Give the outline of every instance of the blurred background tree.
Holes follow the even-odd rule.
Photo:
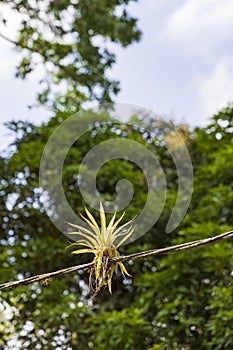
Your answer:
[[[161,217],[150,231],[140,239],[122,248],[121,254],[130,253],[211,236],[232,229],[233,193],[232,189],[233,167],[232,129],[233,125],[233,109],[229,106],[213,117],[208,126],[190,131],[187,127],[175,125],[183,135],[192,158],[195,178],[193,198],[187,215],[180,226],[171,234],[163,234],[177,195],[177,173],[175,165],[164,144],[164,137],[169,123],[161,123],[149,116],[135,115],[133,121],[143,128],[136,130],[123,123],[114,129],[115,121],[110,112],[98,113],[98,120],[109,118],[109,128],[94,123],[97,118],[93,113],[79,109],[81,104],[89,100],[109,101],[119,87],[106,76],[115,58],[110,51],[109,41],[117,42],[124,46],[139,39],[140,33],[136,26],[136,20],[131,18],[125,9],[129,1],[45,1],[14,1],[3,4],[23,13],[22,25],[16,45],[22,52],[23,57],[17,73],[25,78],[35,66],[34,58],[40,58],[47,72],[38,98],[40,103],[45,103],[56,112],[49,122],[38,126],[25,122],[9,122],[8,127],[16,136],[9,154],[1,157],[0,201],[1,251],[1,283],[89,261],[91,256],[71,256],[70,250],[65,250],[68,240],[53,226],[44,209],[39,184],[39,168],[42,151],[51,133],[74,111],[79,110],[78,118],[91,118],[95,128],[84,134],[80,140],[72,146],[64,164],[63,183],[67,198],[74,211],[82,210],[85,204],[80,194],[77,179],[80,161],[93,146],[111,138],[122,138],[136,140],[156,154],[165,173],[168,190],[166,204]],[[113,283],[113,297],[105,290],[95,298],[91,298],[87,283],[87,275],[83,270],[55,280],[46,287],[36,283],[16,290],[8,290],[1,293],[0,324],[0,345],[2,349],[108,349],[159,349],[163,350],[184,349],[232,349],[233,290],[232,283],[232,240],[162,257],[152,257],[132,263],[127,268],[133,277],[123,280],[121,276],[115,276]],[[115,185],[121,178],[127,178],[136,189],[133,200],[127,209],[126,221],[133,217],[144,205],[148,193],[145,178],[141,170],[130,161],[113,160],[105,164],[99,172],[97,180],[98,191],[107,201],[116,197]],[[65,92],[60,93],[61,84],[65,84]],[[92,212],[98,220],[98,213]]]
[[[7,25],[9,12],[5,15],[4,8],[10,9],[20,15],[21,21],[17,38],[14,42],[11,38],[6,38],[2,32],[1,37],[11,42],[20,53],[21,60],[16,71],[16,76],[24,79],[38,67],[42,67],[44,72],[39,83],[40,87],[38,98],[39,104],[45,104],[56,110],[67,110],[76,111],[83,102],[90,100],[95,100],[99,102],[111,102],[113,97],[119,90],[119,82],[110,78],[108,72],[115,62],[114,44],[125,47],[140,40],[141,32],[137,26],[137,20],[130,15],[127,8],[130,2],[136,0],[74,0],[70,1],[64,0],[6,1],[0,0],[0,20]]]
[[[127,268],[133,277],[122,281],[122,276],[115,276],[113,283],[113,296],[109,296],[106,290],[92,300],[87,284],[87,274],[82,271],[51,282],[47,288],[38,284],[2,292],[2,298],[12,309],[10,317],[15,334],[15,339],[21,340],[21,348],[37,348],[52,349],[58,347],[65,349],[81,347],[99,349],[113,348],[138,349],[231,349],[232,345],[232,241],[223,241],[210,246],[172,254],[166,257],[151,257],[145,260],[136,261]],[[209,126],[185,133],[195,172],[194,194],[188,213],[179,228],[170,234],[164,234],[166,224],[176,197],[177,184],[175,180],[177,176],[175,167],[162,140],[154,137],[160,126],[156,125],[156,121],[145,117],[142,122],[151,130],[153,137],[145,137],[145,133],[130,129],[127,125],[122,125],[122,133],[114,131],[114,119],[109,116],[110,128],[104,129],[98,124],[93,134],[87,133],[71,148],[64,166],[63,181],[68,201],[75,211],[83,208],[84,204],[76,180],[79,164],[76,160],[83,157],[93,146],[106,139],[120,137],[131,139],[136,139],[160,157],[168,184],[168,193],[166,205],[160,219],[145,236],[121,249],[122,254],[208,237],[229,230],[232,226],[232,152],[232,135],[233,109],[229,107],[222,111],[212,119]],[[41,153],[48,137],[61,118],[61,115],[51,119],[48,123],[41,126],[8,124],[22,136],[15,140],[15,151],[10,157],[2,159],[1,202],[2,213],[1,256],[1,278],[3,282],[90,261],[91,257],[72,257],[66,249],[67,240],[51,223],[45,212],[40,199],[38,172]],[[144,175],[134,164],[126,161],[112,160],[101,169],[97,181],[100,194],[108,200],[114,199],[116,182],[123,177],[129,179],[136,189],[133,200],[127,209],[126,221],[137,213],[144,204],[147,190]],[[11,328],[7,333],[3,326],[2,344],[6,344],[13,337]],[[88,111],[84,117],[89,119]],[[93,211],[97,219],[99,214]]]

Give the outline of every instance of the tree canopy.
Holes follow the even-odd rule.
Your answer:
[[[45,1],[41,0],[29,1],[6,1],[0,0],[0,19],[7,26],[10,14],[5,9],[10,9],[19,15],[20,23],[17,37],[15,41],[1,33],[2,38],[8,39],[21,52],[21,59],[16,72],[16,76],[24,79],[39,66],[43,68],[44,73],[40,80],[40,88],[38,96],[38,103],[51,106],[56,110],[69,108],[75,112],[83,102],[91,99],[102,103],[112,101],[113,96],[119,92],[119,82],[109,77],[108,72],[115,62],[116,58],[113,43],[125,47],[140,39],[141,33],[137,26],[137,20],[128,13],[128,6],[133,0],[71,0]]]
[[[2,316],[10,309],[10,322],[6,317],[1,329],[2,346],[17,338],[27,348],[67,348],[105,349],[110,346],[116,350],[120,346],[126,349],[232,349],[232,344],[232,242],[228,240],[212,245],[161,257],[149,257],[126,266],[132,277],[123,280],[120,275],[113,278],[113,296],[105,290],[93,299],[88,288],[87,275],[82,271],[51,281],[48,287],[36,284],[2,292]],[[144,129],[135,130],[123,124],[121,128],[114,129],[114,119],[109,115],[109,129],[97,123],[94,132],[86,133],[71,149],[64,164],[63,181],[67,197],[74,210],[82,210],[84,204],[76,179],[80,159],[95,145],[111,138],[124,138],[135,139],[160,157],[168,184],[168,194],[165,208],[159,220],[148,233],[136,241],[122,247],[121,252],[125,254],[212,236],[232,228],[232,152],[232,135],[233,109],[228,107],[215,116],[207,127],[190,131],[182,127],[191,156],[195,172],[194,192],[189,210],[181,225],[170,234],[164,234],[166,224],[176,197],[177,177],[175,166],[158,132],[161,126],[148,117],[138,120],[151,131],[151,137],[145,137]],[[51,223],[41,203],[38,182],[38,174],[41,152],[52,130],[61,123],[61,114],[40,127],[18,123],[8,125],[21,135],[15,141],[15,151],[10,157],[1,159],[1,235],[1,283],[90,261],[90,256],[70,256],[70,249],[66,250],[67,240]],[[120,178],[128,178],[136,188],[134,198],[126,212],[126,221],[132,218],[144,204],[147,189],[143,173],[133,163],[116,159],[106,163],[99,173],[97,181],[101,195],[108,200],[115,197],[115,185]],[[98,220],[98,214],[93,210],[93,214]]]

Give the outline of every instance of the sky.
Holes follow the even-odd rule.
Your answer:
[[[121,82],[121,90],[114,102],[135,104],[152,110],[166,117],[172,118],[179,122],[185,122],[193,126],[201,126],[206,124],[208,119],[233,100],[233,44],[233,10],[233,0],[141,0],[130,5],[130,13],[139,19],[138,24],[143,33],[142,40],[126,49],[115,48],[117,62],[109,74]],[[50,114],[44,108],[32,109],[27,108],[35,101],[41,71],[36,72],[29,78],[23,81],[14,77],[16,65],[19,61],[18,53],[13,50],[12,45],[0,38],[1,59],[0,72],[1,107],[0,118],[0,150],[4,149],[12,139],[2,123],[11,120],[29,120],[38,124],[42,121],[48,120]],[[14,36],[18,20],[13,16],[9,27],[0,27],[0,32],[9,36]]]

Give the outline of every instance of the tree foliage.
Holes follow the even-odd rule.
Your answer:
[[[6,318],[2,325],[2,346],[16,337],[20,340],[22,348],[34,349],[38,347],[53,349],[59,346],[63,349],[75,348],[100,349],[112,348],[137,349],[232,349],[232,302],[233,298],[232,277],[232,241],[223,241],[207,247],[202,247],[161,257],[153,257],[135,262],[127,267],[133,278],[122,279],[120,275],[113,279],[113,294],[111,298],[106,290],[92,300],[89,292],[86,274],[82,271],[53,281],[46,287],[36,284],[18,289],[2,292],[1,299],[6,311],[10,307],[11,328]],[[127,138],[136,140],[158,155],[165,171],[168,184],[168,196],[165,208],[159,220],[147,234],[138,240],[121,248],[123,254],[212,236],[232,228],[232,174],[233,164],[232,135],[233,109],[228,107],[215,116],[206,128],[198,128],[191,132],[184,131],[195,171],[194,193],[189,210],[184,220],[177,230],[169,235],[163,233],[176,196],[176,169],[159,135],[160,125],[148,117],[137,119],[152,132],[145,137],[144,129],[135,130],[122,124],[121,132],[114,130],[114,119],[109,115],[110,129],[96,124],[95,133],[86,133],[71,149],[64,164],[63,181],[67,197],[74,210],[81,209],[84,205],[76,180],[80,159],[96,144],[110,138]],[[38,127],[21,123],[10,124],[19,136],[15,143],[15,151],[10,157],[1,159],[1,227],[1,282],[57,269],[88,261],[91,257],[71,256],[69,250],[65,250],[67,239],[52,225],[43,208],[38,185],[38,172],[41,153],[50,133],[68,116],[59,114],[48,123]],[[132,202],[129,206],[125,220],[129,220],[143,206],[147,190],[143,173],[132,163],[113,159],[101,169],[97,181],[101,195],[108,200],[114,199],[116,182],[122,178],[128,178],[137,189]],[[96,118],[91,114],[85,113],[85,118]]]
[[[40,91],[38,95],[38,103],[52,105],[55,110],[71,108],[74,112],[81,103],[89,99],[101,102],[110,102],[115,94],[119,92],[119,82],[109,77],[108,71],[115,62],[114,44],[126,47],[140,39],[141,33],[137,26],[137,20],[129,14],[128,9],[129,3],[136,0],[71,0],[45,1],[41,0],[29,1],[22,0],[8,2],[0,0],[1,20],[7,25],[9,18],[5,9],[9,8],[20,15],[20,26],[16,42],[9,39],[21,53],[21,59],[17,69],[16,76],[24,79],[39,66],[43,67],[44,72],[40,82]],[[5,33],[1,33],[3,38]]]

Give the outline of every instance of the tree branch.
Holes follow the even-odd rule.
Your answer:
[[[154,255],[159,255],[188,249],[199,246],[213,243],[220,240],[229,238],[233,236],[233,230],[210,238],[193,241],[177,245],[164,248],[158,249],[149,250],[144,252],[140,252],[124,256],[121,256],[114,258],[109,259],[109,265],[112,262],[125,262],[131,260],[143,258]],[[49,280],[59,276],[67,274],[72,272],[89,268],[93,266],[95,262],[91,262],[86,264],[73,266],[72,267],[66,268],[53,272],[34,276],[23,280],[4,283],[0,285],[0,290],[19,287],[23,285],[27,285],[33,283],[37,281]]]

